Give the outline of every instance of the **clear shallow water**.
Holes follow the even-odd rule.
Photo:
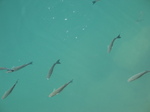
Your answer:
[[[149,34],[150,30],[150,17],[149,13],[150,9],[150,0],[102,0],[93,5],[91,0],[82,1],[58,0],[54,1],[48,0],[41,1],[17,0],[1,0],[0,3],[0,52],[0,67],[9,67],[18,66],[33,61],[33,65],[26,67],[21,70],[8,74],[4,71],[0,71],[0,95],[2,96],[15,82],[18,78],[19,81],[12,93],[5,99],[0,101],[0,112],[47,112],[51,111],[56,112],[111,112],[150,112],[150,90],[149,86],[150,82],[150,75],[148,74],[133,82],[129,83],[126,81],[129,77],[139,72],[146,70],[150,70],[150,65],[149,61],[150,53],[150,38]],[[52,91],[71,80],[74,79],[73,83],[72,83],[59,94],[51,98],[47,97]],[[50,80],[46,80],[46,76],[50,67],[59,59],[60,59],[61,64],[56,66]],[[117,39],[110,54],[107,53],[107,47],[110,43],[112,39],[121,34],[121,39]]]

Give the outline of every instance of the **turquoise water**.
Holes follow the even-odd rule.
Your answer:
[[[11,88],[15,82],[19,79],[18,83],[10,95],[5,99],[0,99],[0,112],[150,112],[150,73],[132,82],[127,82],[128,78],[135,74],[146,70],[150,70],[150,65],[149,61],[150,53],[150,20],[150,0],[101,0],[93,5],[91,0],[86,0],[82,1],[76,0],[29,0],[0,0],[0,67],[6,67],[11,68],[15,66],[19,66],[27,63],[33,60],[33,64],[12,73],[8,73],[4,70],[0,70],[0,95],[3,96],[4,92]],[[48,96],[53,90],[58,88],[73,79],[73,83],[69,84],[60,94],[50,98]],[[61,63],[61,64],[55,66],[53,73],[49,80],[45,79],[50,68],[59,58]],[[111,52],[107,54],[107,47],[113,39],[119,35],[120,33],[121,39],[116,40]]]

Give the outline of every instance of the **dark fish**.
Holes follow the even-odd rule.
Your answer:
[[[61,64],[59,61],[61,60],[57,60],[52,66],[49,71],[47,77],[48,81],[53,72],[54,68],[56,64]]]
[[[7,91],[6,91],[2,97],[2,99],[5,99],[13,90],[18,82],[18,79],[15,84]]]
[[[67,86],[74,81],[72,80],[70,81],[59,88],[55,90],[51,93],[50,93],[48,97],[52,97],[58,94],[59,93]]]
[[[25,67],[33,63],[31,62],[26,64],[16,67],[11,68],[13,69],[8,69],[7,72],[8,73],[16,71]]]
[[[108,53],[110,53],[112,49],[114,43],[116,39],[122,38],[120,36],[120,34],[115,38],[113,39],[108,47]]]

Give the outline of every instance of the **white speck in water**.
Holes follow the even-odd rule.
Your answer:
[[[52,8],[48,7],[48,11],[49,10]]]
[[[76,11],[73,11],[74,14]]]
[[[77,39],[79,37],[76,36],[75,38]]]
[[[52,17],[52,19],[55,19],[55,17]]]
[[[85,28],[82,28],[82,30],[85,30]]]
[[[65,18],[64,21],[65,19],[65,21],[69,19]]]
[[[67,33],[70,31],[66,30],[66,34]]]

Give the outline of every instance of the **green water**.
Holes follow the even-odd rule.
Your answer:
[[[6,67],[11,68],[15,66],[20,66],[33,60],[33,64],[12,73],[8,73],[4,70],[0,70],[0,96],[3,96],[4,92],[11,88],[18,78],[20,80],[10,95],[5,99],[0,99],[0,112],[150,112],[150,73],[132,82],[127,82],[128,78],[135,74],[146,70],[150,70],[150,65],[149,61],[150,53],[150,12],[150,0],[101,0],[93,5],[91,0],[31,0],[0,0],[0,67]],[[73,79],[73,83],[69,84],[60,94],[50,98],[48,96],[53,90],[58,88]],[[61,63],[61,64],[55,66],[53,73],[49,80],[45,79],[50,68],[59,58]],[[121,39],[116,40],[111,52],[107,54],[107,46],[109,45],[113,38],[117,37],[120,33]]]

